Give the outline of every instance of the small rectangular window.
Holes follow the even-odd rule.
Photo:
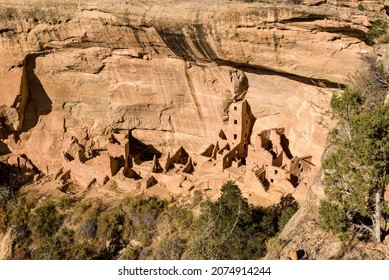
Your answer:
[[[234,134],[233,136],[235,141],[237,138],[237,134]]]
[[[237,107],[235,105],[234,107],[234,111],[237,111]]]
[[[237,124],[237,120],[234,120],[234,124],[236,125]]]
[[[275,170],[275,174],[279,173],[278,172],[278,170]]]
[[[275,181],[272,179],[269,181],[272,183]]]

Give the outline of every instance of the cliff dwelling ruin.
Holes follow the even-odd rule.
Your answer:
[[[247,100],[241,100],[230,104],[228,112],[228,119],[220,129],[217,142],[212,144],[201,154],[190,153],[183,146],[178,146],[163,154],[151,145],[147,145],[134,137],[131,130],[118,130],[113,132],[105,149],[87,151],[85,143],[88,139],[77,139],[73,137],[64,140],[67,149],[63,151],[63,168],[57,173],[56,178],[61,185],[75,184],[87,189],[96,184],[101,186],[112,180],[121,191],[137,192],[165,197],[169,195],[177,196],[190,194],[196,189],[211,197],[218,197],[220,186],[227,180],[234,180],[241,188],[244,194],[256,202],[263,205],[271,205],[279,202],[282,196],[292,195],[298,202],[302,202],[317,170],[311,162],[311,156],[293,156],[288,146],[288,140],[285,135],[283,128],[276,128],[263,131],[259,134],[253,135],[252,130],[255,120],[251,112]]]

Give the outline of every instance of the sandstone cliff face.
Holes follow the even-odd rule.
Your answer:
[[[136,56],[161,57],[177,57],[189,60],[217,61],[219,65],[230,63],[265,68],[306,77],[344,83],[348,74],[353,72],[360,59],[360,55],[370,50],[363,42],[364,34],[370,25],[369,16],[377,17],[377,13],[371,14],[354,9],[337,7],[330,5],[315,6],[291,5],[270,2],[265,4],[253,3],[233,3],[221,0],[210,3],[199,1],[164,1],[160,2],[148,1],[131,1],[126,3],[118,1],[104,1],[104,3],[89,1],[62,2],[59,10],[54,6],[55,0],[43,9],[39,6],[40,1],[34,1],[28,6],[3,3],[1,28],[3,37],[2,44],[8,49],[1,54],[5,69],[18,65],[26,53],[50,48],[79,47],[85,48],[94,46],[129,49],[129,53]]]
[[[347,83],[348,76],[361,64],[362,55],[370,52],[372,48],[365,44],[365,33],[373,20],[386,14],[327,4],[318,6],[294,5],[270,1],[266,3],[248,3],[225,1],[152,1],[29,1],[28,5],[23,1],[0,0],[0,104],[1,124],[4,131],[1,144],[15,154],[24,154],[44,173],[53,173],[62,167],[64,139],[74,136],[90,150],[103,150],[107,148],[108,137],[113,130],[131,130],[136,138],[163,151],[169,147],[179,145],[192,152],[200,153],[216,141],[220,128],[226,120],[228,107],[233,102],[246,98],[256,119],[253,133],[275,127],[285,127],[290,146],[299,156],[312,155],[314,164],[318,166],[331,122],[327,111],[332,88]],[[15,131],[18,137],[10,137]]]

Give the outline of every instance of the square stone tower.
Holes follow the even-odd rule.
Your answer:
[[[227,141],[231,144],[231,148],[239,144],[249,141],[250,136],[250,132],[253,120],[248,111],[248,105],[246,100],[245,100],[234,103],[231,104],[229,110],[229,118],[227,130]]]

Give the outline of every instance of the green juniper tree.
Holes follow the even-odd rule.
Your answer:
[[[338,125],[331,133],[331,151],[323,164],[326,199],[322,201],[319,209],[321,224],[323,228],[346,237],[350,234],[362,233],[377,242],[381,242],[381,234],[383,218],[382,214],[385,210],[386,205],[383,199],[385,188],[389,182],[389,106],[382,101],[370,103],[360,90],[354,89],[346,89],[341,96],[334,95],[331,101],[331,106],[336,117],[339,121]]]
[[[192,245],[192,249],[191,258],[200,259],[241,259],[247,258],[245,255],[245,248],[247,248],[248,230],[252,223],[251,208],[247,201],[243,198],[240,190],[233,182],[229,182],[222,186],[222,193],[220,198],[216,202],[206,201],[202,208],[202,214],[196,222],[194,226],[197,237]]]
[[[266,241],[277,233],[278,225],[283,226],[294,212],[291,211],[291,203],[281,203],[270,210],[278,209],[278,213],[265,213],[263,209],[257,208],[247,202],[243,196],[238,186],[233,182],[229,181],[222,186],[221,195],[218,200],[214,201],[207,200],[202,206],[202,213],[194,223],[193,228],[194,238],[189,245],[188,258],[195,259],[258,259],[262,257],[265,252],[265,245]]]

